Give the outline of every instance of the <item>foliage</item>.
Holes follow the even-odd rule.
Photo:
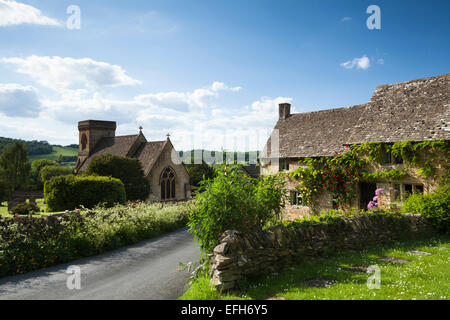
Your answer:
[[[105,207],[111,207],[117,204],[123,204],[126,200],[124,185],[119,179],[109,177],[89,176],[78,176],[68,175],[66,176],[60,176],[53,178],[45,183],[44,189],[45,197],[45,201],[47,205],[47,211],[55,212],[73,209],[82,206],[92,208],[102,203]]]
[[[40,209],[36,204],[28,203],[19,203],[11,209],[10,213],[14,215],[16,214],[23,215],[28,215],[41,212],[40,211]]]
[[[205,180],[212,179],[214,178],[215,174],[214,168],[209,165],[203,161],[202,164],[198,164],[186,165],[186,168],[190,178],[190,185],[194,187],[200,187],[200,183]]]
[[[3,179],[2,177],[2,173],[0,171],[0,205],[3,201],[7,201],[9,197],[8,188],[6,183]]]
[[[290,173],[291,176],[301,182],[297,188],[307,205],[314,205],[314,197],[319,193],[326,190],[332,193],[333,197],[337,200],[337,204],[336,208],[349,206],[356,194],[355,185],[360,179],[361,175],[361,169],[364,163],[352,153],[348,152],[332,158],[311,158],[303,160],[308,167],[300,167],[295,171]]]
[[[43,184],[40,177],[40,173],[42,168],[48,166],[54,166],[59,164],[56,161],[47,159],[37,159],[39,160],[34,160],[31,164],[31,178],[32,182],[38,189],[42,190],[43,188]]]
[[[127,201],[147,200],[150,192],[150,185],[147,179],[145,178],[143,169],[139,160],[129,158],[107,154],[100,156],[95,156],[90,162],[86,172],[87,175],[91,175],[108,176],[119,179],[122,181],[125,187]]]
[[[275,219],[279,215],[284,204],[285,190],[283,180],[278,176],[269,176],[258,179],[249,178],[238,166],[225,166],[217,171],[217,177],[213,180],[205,180],[196,198],[197,207],[190,213],[188,227],[199,243],[203,253],[211,252],[218,243],[220,236],[227,230],[247,231],[253,228],[263,228],[271,220]]]
[[[28,157],[25,146],[22,142],[14,141],[12,145],[4,149],[2,154],[0,158],[0,172],[2,175],[2,179],[7,186],[9,193],[9,198],[15,190],[19,187],[26,184],[29,177],[30,169],[30,165],[28,161]]]
[[[139,203],[127,206],[120,205],[109,209],[97,208],[92,211],[72,212],[59,216],[48,217],[48,219],[23,217],[1,221],[0,226],[0,277],[9,275],[20,274],[94,255],[123,246],[128,245],[166,233],[177,230],[185,226],[193,203],[187,203],[172,205]]]
[[[401,158],[405,161],[406,165],[418,167],[417,174],[427,178],[435,176],[438,167],[449,170],[450,146],[448,141],[434,140],[417,143],[403,141],[392,144],[370,142],[357,145],[348,146],[348,151],[341,155],[324,158],[307,158],[302,160],[298,169],[290,173],[291,177],[299,180],[298,190],[306,203],[314,207],[316,196],[324,191],[330,192],[337,203],[335,208],[344,208],[350,205],[356,196],[355,185],[359,180],[399,180],[407,174],[407,169],[394,169],[375,172],[370,172],[365,169],[370,162],[382,163],[385,153],[392,154],[396,158]]]
[[[373,172],[361,172],[361,175],[362,179],[367,180],[397,180],[402,178],[406,176],[407,174],[406,169],[394,169],[390,170],[386,170]]]
[[[60,176],[68,175],[72,174],[72,170],[71,168],[58,165],[47,165],[49,166],[44,166],[40,171],[40,180],[44,183],[55,177]]]
[[[420,214],[426,218],[440,231],[446,233],[450,232],[450,185],[442,186],[442,187],[434,193],[425,195],[421,194],[416,194],[412,195],[405,200],[403,206],[403,212]]]
[[[53,152],[53,149],[51,145],[46,141],[35,141],[37,140],[31,141],[15,140],[13,139],[0,137],[0,152],[6,148],[11,147],[14,143],[14,141],[18,141],[21,143],[25,144],[28,155],[30,155],[49,154]]]

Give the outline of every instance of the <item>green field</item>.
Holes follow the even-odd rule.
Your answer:
[[[60,155],[74,157],[78,155],[78,149],[74,148],[60,147],[53,146],[53,153],[49,154],[34,155],[30,156],[29,157],[30,162],[37,160],[44,159],[52,160],[56,161],[58,160]],[[66,164],[70,166],[75,166],[75,162],[71,163]]]
[[[443,237],[439,239],[401,242],[391,246],[373,247],[357,253],[347,253],[337,256],[314,260],[305,258],[297,267],[277,275],[271,275],[246,285],[243,293],[239,295],[229,294],[221,294],[210,287],[208,276],[204,275],[194,282],[184,295],[179,299],[206,300],[235,299],[254,300],[270,299],[283,300],[429,300],[450,300],[450,238]],[[369,275],[363,268],[376,265],[380,268],[381,289],[369,289],[367,285]],[[383,257],[394,257],[409,261],[406,263],[383,262],[378,259]],[[412,253],[419,250],[422,254]],[[423,255],[424,251],[432,255]]]

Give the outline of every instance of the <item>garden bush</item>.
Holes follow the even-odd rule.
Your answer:
[[[23,215],[28,215],[38,213],[40,212],[40,208],[35,204],[29,203],[19,203],[11,209],[10,213],[14,215],[16,214]]]
[[[0,277],[17,274],[21,274],[58,264],[66,263],[74,260],[99,254],[106,251],[111,250],[180,229],[186,225],[189,213],[193,206],[192,202],[170,205],[140,203],[127,206],[119,205],[109,209],[97,208],[91,211],[72,212],[59,216],[40,218],[24,217],[5,219],[0,219]]]
[[[450,233],[450,185],[441,186],[435,193],[425,195],[419,194],[412,195],[405,200],[403,206],[403,211],[409,213],[421,214],[421,215],[430,220],[434,227],[440,231],[446,233]]]
[[[89,176],[77,176],[69,175],[56,177],[46,182],[44,187],[45,199],[47,206],[47,211],[54,212],[69,210],[82,206],[88,208],[92,208],[100,204],[106,207],[111,207],[117,204],[124,204],[126,200],[124,185],[119,179],[109,177]]]
[[[278,176],[268,176],[255,179],[248,176],[236,166],[231,167],[224,167],[218,170],[216,178],[204,181],[196,197],[196,208],[190,213],[188,227],[199,243],[203,253],[211,252],[218,243],[221,235],[228,230],[246,231],[255,228],[262,228],[268,223],[276,219],[284,205],[285,190],[282,178]]]
[[[58,176],[63,176],[72,174],[72,170],[71,168],[58,165],[49,165],[42,167],[40,170],[40,178],[43,183],[50,180],[51,179]]]
[[[146,200],[148,198],[150,191],[150,185],[147,179],[145,179],[144,173],[140,161],[136,159],[106,154],[107,155],[96,156],[91,160],[86,171],[86,175],[91,175],[108,176],[119,179],[122,181],[125,187],[126,197],[128,201]]]

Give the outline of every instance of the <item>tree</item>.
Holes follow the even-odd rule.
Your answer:
[[[25,144],[17,141],[14,141],[13,145],[4,149],[2,154],[0,158],[0,172],[2,172],[2,177],[5,183],[10,197],[11,197],[14,191],[18,188],[26,183],[29,178],[30,170],[30,165],[28,161],[28,156]]]
[[[223,233],[228,230],[236,230],[244,233],[255,228],[262,229],[268,222],[276,220],[284,206],[286,192],[283,178],[279,176],[264,176],[259,179],[252,178],[247,175],[237,166],[224,166],[217,171],[217,177],[213,180],[206,180],[196,196],[196,208],[190,213],[188,225],[191,233],[195,236],[203,253],[210,253],[218,243]]]
[[[70,167],[66,167],[59,165],[49,165],[51,166],[46,166],[41,169],[40,174],[40,182],[41,180],[43,184],[47,181],[48,181],[54,177],[59,176],[69,175],[72,174],[72,170]]]
[[[203,161],[202,164],[186,165],[186,168],[190,177],[190,185],[194,187],[199,187],[201,182],[205,180],[212,179],[214,178],[215,174],[214,168],[209,165]]]
[[[106,154],[106,155],[97,156],[93,157],[88,166],[86,173],[88,175],[95,175],[111,177],[119,179],[122,181],[125,187],[126,195],[128,201],[146,200],[148,198],[150,191],[150,186],[149,182],[145,177],[140,161],[137,159]]]
[[[43,188],[43,183],[41,180],[40,175],[42,168],[46,167],[47,166],[55,166],[59,164],[56,161],[52,160],[44,159],[40,159],[32,162],[31,167],[31,176],[32,182],[38,189],[42,190]]]
[[[8,199],[8,191],[7,186],[5,182],[2,178],[2,174],[0,171],[0,205],[3,201],[7,201]]]

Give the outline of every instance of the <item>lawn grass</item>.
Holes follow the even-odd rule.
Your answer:
[[[337,256],[319,259],[315,261],[305,258],[296,267],[277,275],[271,275],[247,284],[244,291],[240,295],[226,294],[220,294],[209,286],[209,278],[205,275],[196,280],[180,299],[193,300],[216,300],[221,299],[254,300],[260,300],[274,297],[289,300],[411,300],[448,300],[450,296],[450,237],[442,237],[438,239],[400,242],[390,246],[369,248],[361,252],[341,254]],[[377,265],[381,271],[381,288],[369,290],[367,286],[368,277],[374,274],[358,273],[342,269],[353,266],[368,266]],[[335,283],[326,288],[309,287],[304,285],[308,280],[325,280]],[[377,261],[377,257],[395,257],[411,261],[404,264]],[[407,253],[414,250],[432,253],[430,256]]]

